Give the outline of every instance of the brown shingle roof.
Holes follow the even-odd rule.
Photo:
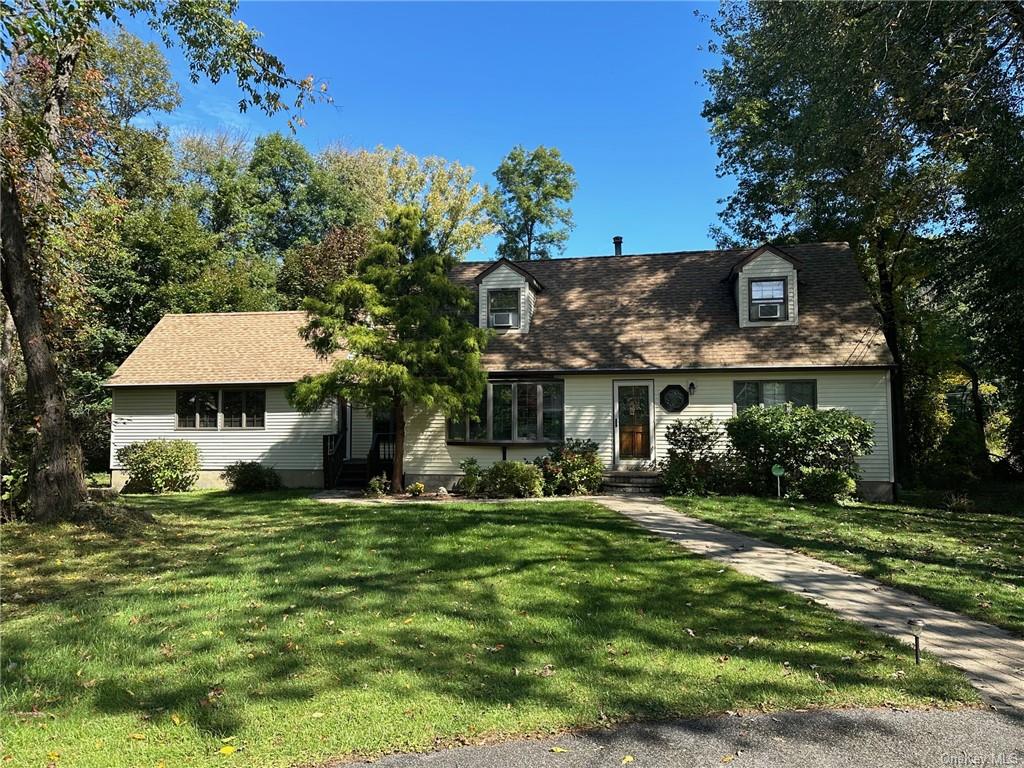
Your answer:
[[[734,265],[749,255],[750,249],[559,259],[522,264],[545,288],[536,295],[536,308],[528,333],[497,335],[484,356],[485,367],[491,372],[756,367],[885,366],[892,361],[849,246],[841,242],[786,246],[785,251],[801,263],[798,287],[799,325],[740,328],[729,276]],[[475,290],[474,277],[488,265],[464,263],[455,268],[454,279]]]
[[[304,311],[286,312],[251,312],[165,315],[107,382],[109,386],[225,384],[252,383],[291,383],[305,375],[329,370],[330,363],[317,357],[299,336],[298,331],[306,317]]]
[[[484,366],[491,372],[767,367],[884,366],[892,362],[850,250],[844,243],[786,246],[786,251],[802,263],[798,285],[799,323],[795,326],[771,326],[740,329],[729,276],[734,265],[750,254],[749,250],[706,251],[549,260],[521,265],[542,285],[528,333],[496,335],[484,355]],[[302,311],[166,315],[108,381],[109,386],[286,383],[329,369],[331,362],[319,359],[297,334],[306,317]],[[452,277],[475,291],[475,278],[490,265],[478,263],[458,264]]]

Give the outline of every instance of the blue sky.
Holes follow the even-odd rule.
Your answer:
[[[715,156],[700,109],[706,94],[701,72],[716,60],[704,50],[711,30],[694,12],[714,13],[714,5],[673,3],[356,3],[242,2],[238,17],[265,34],[263,45],[282,59],[293,74],[327,80],[335,103],[309,108],[297,137],[313,151],[336,142],[350,147],[401,146],[419,155],[437,154],[475,167],[479,182],[491,184],[494,167],[514,144],[556,146],[575,168],[579,186],[573,205],[577,224],[564,255],[575,256],[609,253],[613,234],[624,236],[626,253],[701,248],[712,244],[707,231],[731,182],[715,178]],[[238,93],[230,82],[189,84],[186,68],[177,50],[167,52],[184,101],[178,113],[164,120],[176,130],[240,130],[251,137],[274,130],[287,131],[284,118],[237,112]],[[474,257],[493,258],[493,243]],[[128,28],[146,38],[145,29],[133,23]]]

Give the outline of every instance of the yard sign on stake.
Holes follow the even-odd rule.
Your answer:
[[[771,470],[772,474],[776,477],[777,481],[777,492],[778,498],[781,498],[781,478],[785,472],[784,468],[778,464],[773,465]]]

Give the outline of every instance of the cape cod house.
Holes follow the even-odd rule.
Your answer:
[[[483,360],[490,377],[479,420],[449,421],[440,413],[414,412],[408,415],[405,460],[406,482],[452,486],[464,458],[475,457],[484,465],[502,459],[531,459],[565,437],[594,439],[609,471],[651,468],[663,454],[665,428],[676,420],[707,416],[723,421],[752,404],[796,403],[821,408],[845,408],[866,418],[875,428],[873,451],[860,459],[862,495],[889,499],[893,486],[890,385],[891,358],[849,247],[839,242],[753,249],[621,255],[618,237],[614,256],[524,262],[461,263],[451,276],[478,296],[480,324],[495,331]],[[287,385],[330,366],[307,348],[297,333],[305,318],[302,312],[166,315],[107,383],[113,390],[111,461],[115,486],[125,481],[115,455],[119,447],[144,438],[189,439],[199,446],[203,470],[199,485],[218,485],[223,467],[238,460],[256,460],[275,467],[286,485],[311,487],[361,480],[388,461],[393,424],[352,403],[335,402],[312,414],[297,413],[287,402]]]

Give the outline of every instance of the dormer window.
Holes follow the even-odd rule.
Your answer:
[[[770,279],[749,279],[749,321],[775,321],[788,319],[787,306],[787,298],[788,282],[787,278],[774,278]]]
[[[491,328],[499,329],[520,328],[520,289],[502,289],[493,289],[488,291],[488,323]]]

